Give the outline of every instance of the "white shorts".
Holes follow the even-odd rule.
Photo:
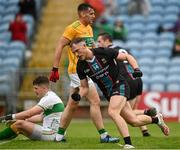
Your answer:
[[[73,74],[69,74],[70,80],[70,86],[74,88],[75,88],[80,86],[80,80],[77,74],[77,73]],[[88,82],[89,86],[94,86],[94,84],[92,80],[88,77],[87,80],[88,78]]]
[[[37,140],[48,141],[55,141],[55,137],[57,133],[58,132],[51,130],[53,129],[44,129],[43,126],[36,124],[35,123],[34,128],[32,134],[29,138],[33,140]]]

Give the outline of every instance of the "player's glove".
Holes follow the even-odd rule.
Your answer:
[[[0,122],[5,122],[9,120],[13,120],[14,118],[13,119],[13,114],[10,114],[0,117]]]
[[[59,76],[58,69],[59,68],[53,67],[49,78],[50,81],[55,82],[58,80],[59,80]]]
[[[134,78],[141,77],[142,77],[143,74],[139,68],[135,68],[137,69],[134,69],[133,76]]]
[[[81,97],[79,93],[76,92],[72,94],[71,97],[73,100],[77,102],[81,100]]]
[[[79,87],[76,87],[74,92],[71,96],[72,99],[77,102],[81,100],[81,96],[79,94],[79,89],[80,91]]]

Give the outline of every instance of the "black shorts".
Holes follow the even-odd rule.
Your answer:
[[[137,95],[137,81],[129,77],[127,77],[126,80],[129,86],[130,90],[130,94],[128,99],[126,100],[131,100],[135,98]]]
[[[143,82],[141,78],[137,78],[136,80],[137,86],[137,95],[141,95],[143,91]]]
[[[106,95],[105,97],[106,97],[108,101],[110,100],[111,96],[118,95],[120,95],[126,97],[128,99],[129,99],[130,91],[128,83],[124,80],[119,80],[116,82],[117,83],[113,85],[112,90],[109,96]]]

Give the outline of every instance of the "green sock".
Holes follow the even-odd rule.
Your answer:
[[[64,129],[60,127],[59,126],[58,133],[59,134],[64,135],[65,133],[65,129]]]
[[[0,140],[11,139],[9,138],[14,138],[18,135],[9,127],[7,128],[6,128],[2,131],[0,133]]]
[[[108,132],[104,129],[100,129],[99,131],[98,129],[99,134],[103,134]]]

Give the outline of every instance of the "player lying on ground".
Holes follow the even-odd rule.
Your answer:
[[[118,61],[118,64],[120,68],[120,74],[124,77],[128,84],[130,89],[130,94],[128,99],[127,100],[130,104],[133,110],[135,109],[135,106],[137,101],[139,97],[142,93],[143,87],[143,83],[141,78],[133,78],[132,74],[133,72],[133,70],[129,63],[126,61]],[[113,43],[111,35],[108,33],[104,33],[106,32],[102,33],[101,33],[98,35],[97,42],[98,47],[111,48],[116,49],[114,50],[120,51],[126,53],[128,51],[119,46],[114,46]],[[137,110],[136,108],[135,113],[138,114],[147,114],[147,113],[151,116],[156,116],[156,109],[154,108],[152,108],[148,110]],[[150,136],[150,135],[146,126],[145,126],[140,127],[140,128],[142,132],[143,136]]]
[[[11,125],[0,132],[0,140],[10,139],[14,138],[19,135],[17,134],[22,134],[31,139],[36,140],[40,140],[53,141],[55,140],[55,136],[58,130],[59,124],[59,119],[64,109],[64,105],[60,98],[52,91],[49,88],[49,81],[47,77],[43,76],[39,76],[33,81],[33,85],[34,91],[37,96],[40,100],[37,105],[25,111],[20,112],[15,114],[12,114],[1,117],[1,120],[8,121],[12,120],[13,122]],[[42,122],[42,126],[34,123],[41,122]]]
[[[117,60],[127,60],[130,64],[134,70],[133,77],[141,77],[142,73],[138,67],[138,65],[136,61],[131,55],[116,51],[115,49],[101,48],[89,49],[86,44],[83,38],[77,38],[72,41],[71,45],[73,54],[74,52],[78,58],[77,68],[77,72],[81,82],[80,91],[72,94],[71,96],[74,101],[80,101],[81,97],[85,96],[89,90],[88,81],[87,77],[90,77],[98,86],[101,90],[104,95],[109,102],[108,111],[109,116],[110,116],[116,125],[120,134],[121,134],[124,139],[125,144],[123,148],[135,148],[132,145],[131,140],[126,122],[136,127],[154,123],[157,124],[165,135],[169,135],[169,130],[168,126],[164,123],[162,115],[158,113],[157,117],[152,117],[145,115],[140,115],[136,116],[131,107],[129,103],[126,101],[129,96],[129,90],[126,81],[122,78],[120,74],[120,69]]]

